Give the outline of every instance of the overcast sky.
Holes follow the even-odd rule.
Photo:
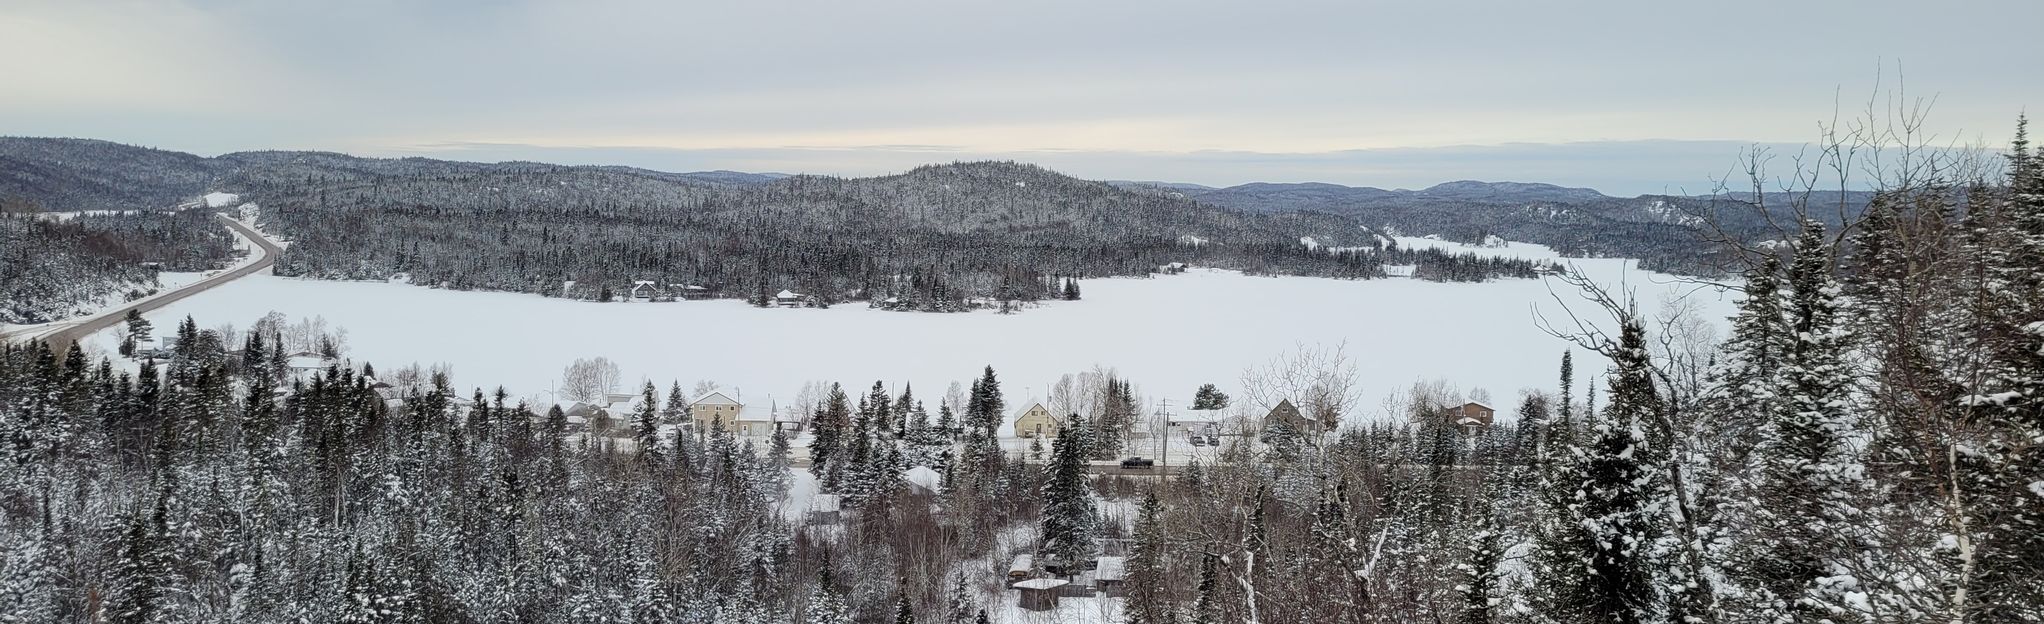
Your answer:
[[[1541,181],[1598,188],[1615,194],[1705,189],[1751,144],[1794,150],[1843,106],[1861,108],[1885,69],[1887,87],[1906,77],[1909,97],[1936,97],[1932,127],[1941,141],[2004,143],[2024,105],[2044,106],[2043,1],[2023,0],[1925,2],[1764,0],[1553,2],[1435,0],[1424,2],[1204,2],[1152,0],[647,2],[166,0],[0,0],[0,134],[99,138],[210,155],[250,149],[325,149],[364,155],[622,164],[669,170],[721,169],[862,175],[900,171],[922,163],[993,157],[1035,162],[1086,178],[1162,180],[1224,185],[1252,181],[1316,181],[1413,189],[1453,179]]]

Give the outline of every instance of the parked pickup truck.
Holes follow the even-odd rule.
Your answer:
[[[1121,467],[1124,469],[1149,469],[1155,466],[1154,460],[1138,457],[1130,457],[1121,461]]]

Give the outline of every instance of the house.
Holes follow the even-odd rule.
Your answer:
[[[707,287],[695,284],[677,283],[668,285],[669,291],[676,300],[697,300],[710,298],[712,293]]]
[[[1018,606],[1023,609],[1035,611],[1045,611],[1057,608],[1060,589],[1070,583],[1066,580],[1043,578],[1023,581],[1013,584],[1020,592]]]
[[[1445,420],[1449,423],[1470,430],[1474,430],[1488,427],[1493,424],[1495,412],[1494,408],[1479,402],[1469,402],[1462,405],[1449,407],[1443,409]]]
[[[629,292],[628,301],[639,302],[651,301],[660,293],[656,282],[649,280],[636,280]]]
[[[1317,426],[1303,415],[1299,409],[1288,399],[1284,399],[1266,415],[1264,425],[1267,429],[1280,423],[1284,423],[1300,433],[1312,433],[1318,431]]]
[[[1024,438],[1035,437],[1057,437],[1060,423],[1048,410],[1039,403],[1032,403],[1015,414],[1015,436]]]
[[[404,403],[401,391],[390,384],[379,380],[371,384],[370,388],[382,401],[387,408],[393,410],[401,408]]]
[[[784,289],[775,295],[773,304],[779,307],[804,307],[813,303],[814,297],[789,290]]]
[[[1227,409],[1190,409],[1167,417],[1169,427],[1200,435],[1215,435],[1221,433],[1224,423],[1230,416]]]
[[[693,426],[699,431],[707,431],[714,425],[727,432],[742,435],[764,436],[772,434],[776,428],[787,428],[787,420],[780,416],[777,409],[750,408],[720,392],[712,392],[691,403],[690,412]],[[799,419],[794,424],[799,427]]]

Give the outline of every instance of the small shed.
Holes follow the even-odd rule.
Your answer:
[[[1058,607],[1060,589],[1070,583],[1064,579],[1045,579],[1035,579],[1019,582],[1014,585],[1020,592],[1018,606],[1024,610],[1045,611]]]

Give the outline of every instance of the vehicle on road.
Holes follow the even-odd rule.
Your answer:
[[[1140,457],[1130,457],[1121,461],[1121,467],[1124,469],[1149,469],[1154,468],[1155,464],[1154,460]]]

